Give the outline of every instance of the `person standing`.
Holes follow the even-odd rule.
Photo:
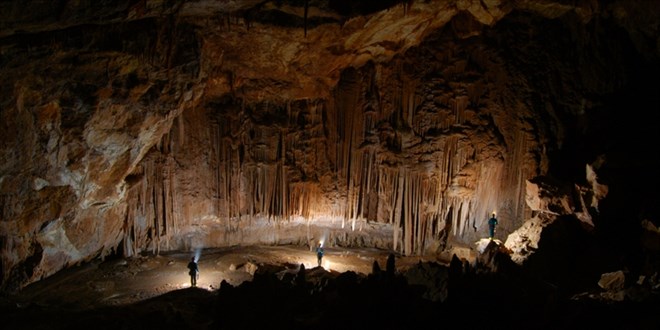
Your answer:
[[[324,250],[322,244],[323,243],[319,243],[316,249],[318,266],[321,266],[322,264],[322,259],[324,254]]]
[[[195,261],[195,257],[192,257],[190,262],[188,263],[187,268],[189,269],[189,273],[191,280],[191,287],[196,287],[198,275],[199,275],[199,270],[197,262]]]
[[[498,224],[498,221],[496,217],[496,213],[494,212],[493,212],[491,217],[488,221],[489,233],[489,239],[493,239],[497,224]]]

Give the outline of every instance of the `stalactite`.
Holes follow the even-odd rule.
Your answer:
[[[511,195],[513,197],[511,201],[511,208],[510,221],[506,222],[512,226],[522,225],[522,223],[514,223],[512,219],[522,219],[525,217],[524,212],[524,203],[523,205],[526,184],[526,178],[530,177],[531,173],[527,173],[528,167],[523,165],[527,163],[525,157],[528,153],[527,146],[527,133],[521,129],[516,129],[513,136],[514,142],[511,152],[511,158],[507,164],[508,187],[512,190]]]
[[[210,174],[213,180],[212,188],[212,196],[213,200],[212,205],[214,207],[213,211],[215,216],[218,217],[220,210],[220,201],[219,197],[220,189],[220,180],[221,176],[219,170],[220,167],[216,164],[220,164],[220,150],[219,143],[220,141],[219,126],[216,118],[212,118],[209,125],[210,153],[209,165],[212,169]]]
[[[270,218],[272,214],[270,208],[271,198],[274,186],[273,182],[271,182],[272,178],[275,178],[276,171],[277,170],[269,166],[261,171],[260,184],[261,185],[260,189],[263,193],[261,211]]]
[[[359,180],[359,162],[360,164],[359,158],[353,156],[354,152],[351,152],[349,158],[348,167],[350,171],[347,174],[348,181],[347,188],[348,193],[347,200],[348,209],[347,210],[346,218],[351,220],[352,228],[353,228],[354,221],[353,220],[356,214],[357,201],[359,197],[359,192],[358,184],[355,180]]]
[[[414,220],[412,212],[412,194],[411,175],[409,170],[405,168],[403,178],[404,176],[403,186],[404,184],[403,193],[403,200],[402,207],[403,205],[404,228],[404,254],[409,255],[412,253],[414,244]]]
[[[397,173],[397,179],[396,190],[393,190],[393,194],[397,196],[396,197],[394,211],[394,247],[395,251],[399,238],[399,231],[401,230],[402,212],[402,204],[404,191],[404,178],[401,173]],[[402,241],[406,241],[402,232],[401,237]],[[403,252],[405,253],[405,247],[406,246],[402,245]]]
[[[259,177],[259,190],[262,196],[261,201],[260,211],[265,215],[270,217],[269,206],[270,201],[270,197],[272,186],[269,181],[269,178],[274,177],[268,172],[272,172],[270,166],[265,168],[260,168]]]
[[[259,201],[259,193],[258,189],[259,189],[258,181],[259,175],[258,170],[259,172],[259,167],[251,167],[247,174],[246,173],[249,188],[247,197],[248,201],[248,213],[250,221],[256,215],[257,209],[257,204]]]
[[[231,140],[223,136],[223,141],[226,142],[222,144],[222,156],[221,160],[222,176],[224,178],[223,185],[222,193],[223,199],[223,204],[225,212],[221,213],[225,218],[226,222],[225,228],[229,233],[231,230],[232,205],[231,200],[232,185],[231,166]]]
[[[375,148],[367,148],[364,155],[363,170],[365,173],[363,176],[365,177],[361,185],[364,189],[363,196],[363,201],[364,209],[362,212],[362,216],[368,220],[370,215],[369,213],[372,208],[371,204],[370,206],[372,193],[378,193],[373,191],[372,191],[376,185],[371,182],[376,179],[372,171],[375,169],[375,163],[374,163],[376,151]]]
[[[422,250],[425,245],[426,240],[424,226],[425,228],[426,219],[424,218],[423,207],[426,203],[425,202],[425,197],[423,193],[423,173],[416,173],[414,183],[414,194],[415,198],[413,203],[415,216],[414,216],[416,235],[417,236],[416,243],[414,250],[416,254],[421,254],[424,252]]]
[[[136,254],[137,249],[136,244],[134,237],[135,219],[136,199],[132,195],[136,193],[129,186],[127,194],[127,203],[123,227],[123,251],[125,257],[131,257]]]
[[[416,109],[418,101],[416,100],[417,81],[408,79],[404,79],[403,84],[402,91],[402,107],[401,109],[402,113],[401,118],[403,118],[405,122],[407,127],[412,127],[414,122],[415,109]]]
[[[446,203],[448,212],[450,209],[451,213],[449,214],[451,221],[452,234],[455,236],[459,235],[459,221],[458,214],[459,210],[458,207],[459,203],[457,203],[456,198],[446,198]]]
[[[461,125],[465,122],[465,117],[464,112],[467,107],[469,103],[469,98],[466,96],[459,96],[452,100],[455,120],[453,124],[457,125]]]
[[[337,148],[335,161],[337,174],[338,188],[346,190],[346,197],[344,210],[345,212],[342,216],[342,229],[345,225],[345,219],[350,219],[355,215],[356,209],[355,205],[356,197],[354,185],[359,182],[359,173],[357,176],[355,171],[359,171],[359,152],[357,155],[355,148],[360,145],[363,134],[358,128],[362,128],[362,115],[357,111],[351,111],[351,109],[359,109],[359,89],[360,85],[356,83],[357,72],[352,71],[348,71],[345,76],[345,82],[340,85],[336,92],[335,98],[337,101],[335,112],[336,116],[336,132],[333,136]]]
[[[180,221],[179,217],[181,213],[181,209],[179,207],[176,196],[177,196],[177,181],[172,171],[169,179],[170,183],[169,189],[171,193],[170,194],[171,198],[170,203],[170,215],[171,213],[170,219],[172,219],[171,224],[171,231],[173,235],[177,235],[179,233]]]
[[[412,254],[418,252],[419,249],[424,239],[421,235],[420,227],[421,223],[420,210],[420,206],[422,203],[420,190],[421,186],[420,175],[414,171],[408,171],[407,176],[407,185],[406,189],[408,193],[407,201],[404,204],[406,205],[408,222],[409,240],[410,245],[407,253]]]
[[[155,172],[152,159],[150,159],[148,164],[149,170],[149,180],[150,180],[147,184],[147,195],[145,196],[147,207],[145,210],[145,221],[146,223],[145,228],[147,237],[150,241],[149,244],[152,244],[152,250],[153,248],[153,242],[155,233],[154,226],[155,211],[153,207],[153,201],[155,200],[154,191],[154,187],[157,183],[157,179],[155,175]]]
[[[165,202],[164,209],[165,209],[163,221],[165,225],[163,232],[164,236],[166,249],[170,251],[170,239],[176,232],[177,223],[176,218],[177,218],[175,208],[176,191],[173,189],[175,180],[175,176],[174,159],[170,156],[168,156],[166,164],[166,173],[164,186],[165,194]]]
[[[288,210],[286,209],[287,193],[287,182],[285,162],[286,148],[285,144],[282,142],[282,148],[280,156],[280,195],[279,193],[280,199],[280,207],[281,209],[279,214],[283,217],[287,217]],[[286,132],[281,132],[281,138],[283,141],[286,140]]]
[[[184,124],[185,122],[182,115],[180,115],[176,117],[176,122],[178,130],[178,146],[184,145],[185,143],[185,128]]]
[[[239,149],[237,151],[239,155],[237,155],[236,164],[236,176],[237,180],[236,187],[237,194],[234,194],[234,202],[236,206],[236,217],[240,220],[243,216],[241,205],[242,205],[243,195],[242,196],[243,189],[242,185],[243,181],[243,167],[240,158],[240,152],[242,146],[238,146]]]
[[[281,167],[279,163],[278,163],[275,168],[273,175],[269,177],[268,188],[269,192],[268,193],[268,198],[269,198],[267,207],[266,211],[269,217],[275,220],[277,215],[276,212],[276,205],[277,191],[279,191],[279,178],[281,171]]]
[[[305,191],[305,183],[304,182],[296,184],[294,183],[290,184],[290,190],[289,188],[290,193],[288,203],[288,208],[292,210],[297,209],[297,213],[302,215],[306,212],[307,207],[303,204],[302,200],[304,199]]]
[[[408,255],[411,251],[412,242],[411,241],[411,232],[412,228],[411,224],[411,220],[409,212],[410,203],[409,196],[410,191],[408,172],[407,170],[403,170],[402,175],[401,188],[401,212],[402,224],[403,254]]]
[[[152,248],[154,254],[158,255],[160,250],[160,241],[162,234],[162,222],[164,217],[162,205],[164,204],[163,197],[163,177],[161,168],[156,167],[155,172],[157,174],[156,181],[152,190],[152,195],[153,199],[151,207],[152,207],[154,215],[152,222],[153,222],[154,235],[152,236],[153,242]]]
[[[434,237],[434,224],[437,220],[437,216],[435,213],[435,209],[433,206],[437,195],[434,189],[435,186],[432,178],[424,177],[419,180],[421,180],[421,185],[420,189],[421,193],[420,214],[420,224],[421,232],[420,236],[423,237],[421,248],[423,248],[428,240],[432,240]]]
[[[162,217],[160,221],[161,228],[160,233],[159,243],[163,243],[164,243],[167,248],[168,241],[167,238],[170,234],[169,229],[171,212],[169,207],[171,202],[170,197],[170,183],[169,179],[170,175],[168,166],[166,164],[165,171],[163,180],[162,193],[162,205],[159,207],[162,207]],[[164,240],[164,242],[161,241]],[[160,250],[160,244],[159,245]]]
[[[450,184],[453,176],[453,156],[455,152],[456,140],[456,136],[450,136],[445,140],[445,144],[443,150],[441,161],[443,165],[441,174],[442,174],[440,190],[444,192]]]

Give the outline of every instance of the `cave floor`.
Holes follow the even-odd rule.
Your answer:
[[[569,300],[547,290],[547,286],[536,288],[525,286],[525,282],[459,281],[454,288],[460,292],[452,303],[433,302],[419,296],[416,290],[392,279],[384,282],[368,281],[362,286],[356,286],[349,276],[333,282],[334,286],[317,285],[325,279],[349,272],[371,275],[375,260],[383,270],[391,250],[326,248],[322,267],[317,267],[315,253],[307,246],[251,246],[201,250],[199,254],[200,275],[197,287],[191,287],[186,266],[196,251],[180,251],[155,254],[150,252],[131,258],[98,260],[64,270],[48,278],[28,286],[15,295],[0,297],[0,328],[5,329],[206,329],[361,329],[369,328],[406,329],[422,328],[451,319],[468,320],[471,328],[509,329],[513,322],[541,329],[605,328],[612,329],[658,329],[657,308],[660,302],[655,300],[650,303],[603,304],[595,302]],[[311,294],[307,285],[290,288],[253,275],[257,269],[294,279],[302,263],[305,267],[305,280],[316,290]],[[406,257],[395,254],[396,272],[403,272],[421,262],[448,263],[437,256]],[[232,286],[220,289],[223,280]]]
[[[4,298],[6,303],[15,304],[20,308],[28,308],[35,305],[41,308],[52,308],[76,311],[132,304],[174,291],[192,287],[186,266],[195,252],[178,252],[156,253],[149,252],[133,258],[97,261],[64,270],[46,279],[28,286],[16,295]],[[284,266],[289,272],[297,272],[302,263],[308,270],[317,267],[316,255],[309,247],[293,246],[243,246],[226,248],[208,249],[198,252],[200,273],[196,288],[211,291],[217,290],[223,280],[235,286],[252,279],[255,267],[266,265]],[[348,271],[364,274],[371,273],[374,261],[378,261],[380,268],[385,268],[387,258],[391,251],[375,249],[349,249],[334,247],[325,248],[325,254],[322,264],[323,270],[341,273]],[[421,261],[447,262],[434,257],[405,257],[397,255],[396,260],[397,271],[401,271],[412,265]]]

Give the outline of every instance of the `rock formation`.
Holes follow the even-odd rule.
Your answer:
[[[321,239],[335,246],[373,246],[411,255],[441,253],[486,237],[488,215],[495,209],[500,220],[497,234],[507,245],[523,263],[541,238],[521,248],[521,228],[536,228],[559,221],[579,243],[586,234],[593,247],[614,238],[627,248],[616,253],[641,269],[650,262],[635,259],[642,219],[658,225],[657,153],[646,147],[659,139],[650,116],[658,107],[659,37],[660,5],[652,1],[467,1],[165,1],[125,0],[112,5],[93,1],[6,1],[0,4],[1,141],[0,192],[0,271],[3,290],[13,291],[74,264],[108,256],[248,244],[299,244],[312,246]],[[594,261],[609,266],[617,263],[607,259]]]

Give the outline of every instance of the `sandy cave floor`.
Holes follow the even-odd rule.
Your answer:
[[[28,310],[36,306],[40,309],[75,311],[82,311],[112,306],[121,306],[135,303],[191,287],[186,266],[195,252],[168,252],[157,255],[149,252],[134,258],[97,261],[64,270],[46,279],[28,286],[16,295],[2,298],[5,304],[15,305],[20,310]],[[199,261],[200,274],[197,285],[197,289],[204,289],[210,292],[217,290],[223,279],[235,287],[252,278],[253,265],[284,265],[289,272],[297,272],[303,263],[308,270],[317,267],[316,254],[307,247],[293,246],[251,246],[201,250]],[[326,247],[322,265],[324,270],[342,273],[348,271],[364,274],[371,273],[374,261],[378,261],[380,268],[385,268],[387,258],[391,251],[372,249],[347,249]],[[432,258],[396,256],[397,272],[421,261],[443,261]]]
[[[350,329],[380,328],[401,329],[425,327],[427,323],[453,318],[469,319],[474,328],[510,329],[512,317],[520,324],[535,324],[534,329],[578,329],[596,327],[615,329],[658,329],[657,310],[658,302],[639,304],[597,304],[586,302],[550,299],[553,295],[516,295],[518,283],[503,282],[503,287],[496,286],[483,293],[484,286],[471,287],[487,282],[471,282],[454,304],[437,304],[418,297],[406,288],[391,282],[386,287],[357,287],[348,285],[314,296],[294,290],[284,290],[271,282],[253,281],[255,268],[291,273],[290,279],[304,264],[308,280],[320,280],[331,274],[345,274],[349,271],[365,275],[371,274],[375,260],[383,270],[391,250],[327,248],[322,267],[317,267],[315,253],[307,246],[239,246],[235,247],[203,250],[199,259],[200,275],[197,287],[191,287],[186,265],[196,251],[183,251],[154,254],[149,252],[134,258],[99,260],[67,269],[25,288],[15,295],[0,296],[0,329],[198,329]],[[441,260],[439,256],[406,257],[395,254],[395,271],[402,273],[420,262],[436,262],[447,266],[448,260]],[[222,280],[232,285],[235,289],[220,287]]]

